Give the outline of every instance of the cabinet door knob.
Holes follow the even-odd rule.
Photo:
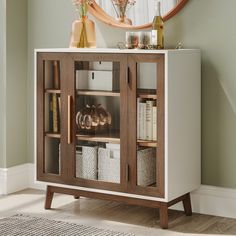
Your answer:
[[[126,182],[129,182],[129,164],[126,164]]]
[[[68,144],[72,143],[71,142],[71,97],[72,96],[68,95]]]
[[[126,82],[129,86],[130,82],[130,68],[128,67],[127,69],[127,73]]]

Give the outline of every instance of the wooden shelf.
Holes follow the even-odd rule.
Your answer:
[[[118,144],[120,143],[120,139],[117,135],[112,137],[103,135],[84,135],[76,134],[77,139],[83,141],[88,141],[99,142],[103,142],[107,143],[107,142],[111,143]]]
[[[99,91],[95,90],[97,91],[93,90],[77,90],[77,95],[92,96],[103,96],[114,97],[118,97],[120,96],[120,92],[114,91]]]
[[[156,100],[157,99],[157,95],[151,94],[139,94],[138,97],[142,98],[151,99],[155,99]]]
[[[49,132],[45,133],[46,138],[47,137],[54,138],[60,138],[61,136],[61,134],[60,133],[56,133]]]
[[[149,141],[145,140],[137,140],[137,142],[139,146],[148,147],[157,147],[157,142],[155,141],[151,141],[147,140]]]
[[[156,90],[152,89],[138,89],[137,96],[141,98],[152,99],[157,99],[157,97]]]
[[[60,94],[61,92],[61,90],[57,89],[45,89],[45,93],[53,93]]]

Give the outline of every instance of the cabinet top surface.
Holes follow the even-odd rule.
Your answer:
[[[201,51],[198,49],[178,49],[152,50],[132,49],[127,49],[107,48],[96,48],[90,49],[92,48],[48,48],[46,49],[35,49],[35,52],[63,52],[82,53],[123,53],[127,54],[128,53],[135,54],[133,53],[142,54],[162,54],[186,52]]]

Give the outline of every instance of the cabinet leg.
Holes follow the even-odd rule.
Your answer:
[[[160,210],[160,225],[162,229],[168,229],[168,207],[167,203],[161,203]]]
[[[51,207],[53,197],[54,193],[54,192],[51,191],[51,187],[49,186],[47,186],[46,194],[45,205],[45,209],[50,209]]]
[[[80,197],[81,196],[75,195],[74,194],[74,199],[79,199]]]
[[[186,216],[191,216],[192,214],[192,209],[191,204],[190,193],[188,193],[185,198],[184,198],[182,202],[183,202],[183,205]]]

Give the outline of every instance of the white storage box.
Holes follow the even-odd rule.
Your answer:
[[[106,71],[86,70],[76,70],[76,89],[85,90],[100,90],[109,91],[118,90],[118,81],[113,80],[113,72],[111,71]],[[118,77],[117,80],[119,79]]]
[[[99,148],[98,151],[98,180],[107,182],[120,183],[120,154],[119,150],[112,150],[103,148]]]
[[[137,185],[142,186],[146,186],[154,184],[156,181],[156,149],[154,148],[145,148],[147,149],[138,150],[137,153]]]
[[[106,149],[104,148],[98,148],[98,180],[107,182],[120,183],[120,151],[117,146],[110,145],[108,144]],[[137,150],[137,185],[142,186],[148,186],[154,184],[156,181],[156,148],[145,148],[147,149]]]
[[[97,151],[97,147],[94,147],[82,146],[80,151],[77,150],[76,153],[76,177],[81,178],[95,180],[97,180],[97,170],[98,166]]]

